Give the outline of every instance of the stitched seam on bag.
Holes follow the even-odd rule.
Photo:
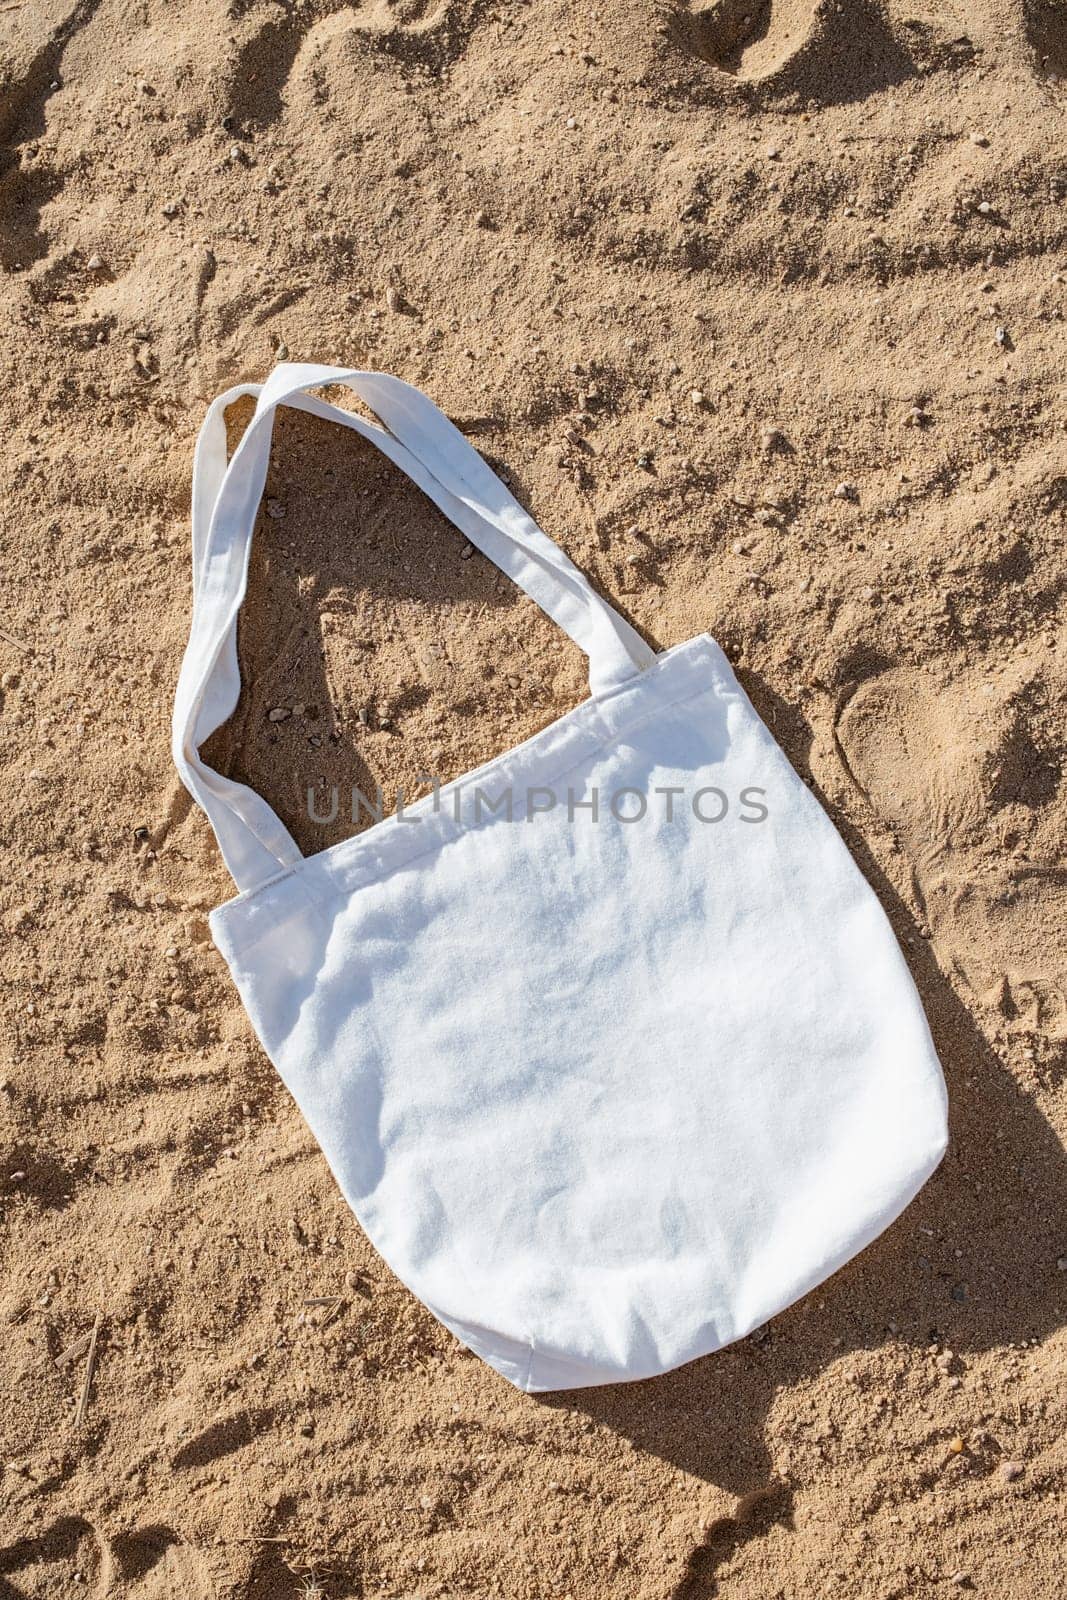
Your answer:
[[[660,705],[602,740],[569,766],[553,773],[550,782],[566,776],[602,750],[664,712],[686,704],[702,695],[714,692],[717,684],[707,684],[690,694]],[[302,880],[309,907],[317,911],[360,890],[363,885],[356,887],[334,884],[317,888]],[[280,921],[271,922],[249,940],[241,940],[238,949],[242,957],[258,947],[264,939],[286,927],[292,919],[292,915],[287,915]],[[464,831],[461,827],[458,832],[449,835],[402,859],[390,873],[405,868],[457,839]],[[246,905],[259,894],[291,877],[302,879],[301,864],[297,865],[252,892],[243,901]],[[371,877],[370,883],[384,881]],[[305,863],[316,858],[305,858]]]

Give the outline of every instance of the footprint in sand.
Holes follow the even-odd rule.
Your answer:
[[[87,1519],[61,1516],[39,1535],[0,1548],[0,1600],[60,1600],[60,1596],[79,1595],[95,1600],[116,1600],[120,1595],[131,1600],[213,1600],[218,1591],[203,1553],[185,1544],[171,1528],[161,1524],[142,1527],[108,1542]]]
[[[671,28],[677,43],[691,54],[740,79],[757,80],[769,77],[785,65],[811,34],[819,0],[678,0],[672,15]]]
[[[81,1517],[63,1516],[57,1518],[36,1537],[20,1539],[0,1549],[0,1597],[5,1600],[58,1600],[59,1596],[77,1593],[103,1597],[111,1587],[114,1565],[106,1543],[91,1523]]]
[[[1057,1050],[1067,1036],[1067,969],[1061,931],[1067,923],[1067,870],[1058,864],[1050,828],[1062,775],[1056,752],[1045,745],[1040,713],[1044,686],[1024,669],[996,685],[973,673],[945,684],[907,668],[889,671],[861,685],[840,713],[836,729],[838,754],[856,788],[898,836],[912,862],[919,912],[929,925],[941,958],[983,1003],[998,1010],[1008,1026],[1043,1036]]]
[[[167,1526],[161,1524],[140,1528],[113,1541],[114,1566],[117,1576],[112,1593],[128,1596],[130,1600],[212,1600],[217,1592],[205,1558],[200,1551],[181,1542],[177,1534]],[[100,1600],[105,1600],[106,1590]]]
[[[1041,77],[1067,78],[1067,0],[1027,0],[1025,11],[1027,35],[1037,57]]]

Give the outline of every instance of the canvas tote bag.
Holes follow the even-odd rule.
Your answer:
[[[394,376],[284,363],[262,384],[235,388],[211,405],[196,451],[193,499],[194,620],[175,701],[173,754],[183,780],[210,820],[239,893],[211,915],[211,929],[262,1044],[297,1102],[367,1235],[395,1273],[461,1341],[522,1390],[556,1390],[656,1375],[743,1336],[824,1279],[893,1221],[938,1163],[946,1144],[945,1086],[918,996],[884,913],[823,810],[775,745],[715,642],[704,634],[657,655],[592,588],[428,398]],[[588,654],[592,697],[511,751],[356,836],[306,859],[262,797],[205,766],[197,747],[234,712],[240,688],[235,634],[276,409],[283,403],[334,421],[368,438]],[[254,415],[228,464],[223,409],[241,394],[259,396]],[[346,384],[385,425],[381,428],[307,393],[322,384]]]

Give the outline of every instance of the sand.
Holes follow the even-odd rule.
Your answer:
[[[914,1600],[960,1592],[1049,1600],[1066,1589],[1067,1053],[1064,548],[1067,7],[1059,0],[750,0],[684,7],[366,0],[21,0],[0,4],[0,292],[3,306],[2,849],[0,1595],[214,1599],[471,1596],[585,1600]],[[656,1382],[539,1400],[518,1395],[455,1344],[373,1255],[246,1022],[204,920],[230,888],[206,825],[177,786],[167,749],[171,699],[188,623],[190,454],[208,399],[286,356],[389,369],[427,388],[572,556],[659,647],[708,630],[722,642],[775,735],[831,813],[892,917],[924,998],[951,1086],[953,1141],[941,1171],[893,1229],[824,1288],[741,1344]],[[350,437],[291,414],[280,422],[240,643],[247,690],[214,758],[264,791],[310,851],[352,830],[307,817],[306,785],[411,784],[421,770],[455,776],[561,715],[584,695],[581,657],[396,475]]]

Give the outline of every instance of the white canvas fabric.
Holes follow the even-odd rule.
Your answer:
[[[420,391],[383,374],[288,364],[214,402],[197,445],[193,502],[194,616],[174,712],[174,761],[211,822],[240,893],[212,915],[211,928],[261,1042],[299,1105],[362,1227],[394,1272],[465,1345],[523,1390],[555,1390],[657,1375],[747,1334],[842,1265],[898,1216],[941,1159],[946,1140],[945,1086],[917,993],[880,905],[823,810],[778,749],[710,636],[655,654],[533,522],[457,430]],[[235,634],[277,405],[293,405],[358,431],[408,474],[461,531],[551,615],[589,657],[592,697],[513,750],[353,838],[306,859],[264,799],[204,766],[197,748],[234,710],[240,689]],[[254,416],[228,464],[223,409],[240,394],[258,396]],[[382,429],[308,394],[321,384],[346,384],[385,425]]]

